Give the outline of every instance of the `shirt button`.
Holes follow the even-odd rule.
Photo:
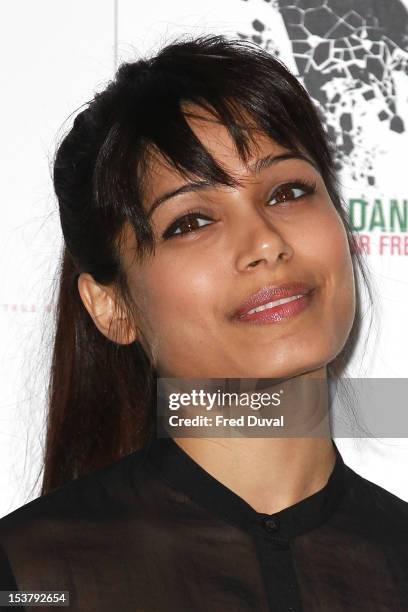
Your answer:
[[[264,527],[266,531],[270,533],[275,532],[279,529],[279,524],[278,520],[270,517],[264,520]]]

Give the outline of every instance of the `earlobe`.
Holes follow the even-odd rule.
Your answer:
[[[104,336],[113,341],[120,344],[128,344],[132,342],[136,339],[136,335],[127,323],[127,319],[123,312],[117,308],[115,294],[113,288],[97,283],[89,273],[82,273],[78,278],[78,290],[84,306],[90,315],[95,325]]]
[[[133,342],[137,339],[137,335],[129,325],[126,317],[117,317],[112,319],[109,331],[109,338],[115,342],[119,344],[129,344]]]

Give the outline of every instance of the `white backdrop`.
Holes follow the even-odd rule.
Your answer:
[[[0,142],[1,167],[0,282],[0,352],[1,374],[0,401],[0,517],[39,495],[39,484],[36,480],[41,464],[46,385],[53,327],[54,280],[62,239],[56,203],[50,179],[52,159],[57,142],[73,120],[69,117],[112,77],[118,62],[155,52],[160,46],[182,34],[223,33],[236,38],[238,33],[252,35],[263,25],[263,43],[278,44],[282,59],[296,72],[291,44],[283,23],[272,3],[261,0],[208,0],[204,3],[190,0],[152,0],[145,4],[132,0],[69,0],[32,2],[16,0],[1,7],[1,44],[3,94],[1,99],[2,135]],[[392,255],[386,239],[380,254],[380,236],[389,230],[386,219],[383,229],[361,228],[372,242],[367,259],[377,291],[378,313],[366,351],[361,346],[351,365],[351,375],[357,377],[408,377],[406,306],[408,298],[407,255],[395,250]],[[362,131],[341,173],[345,199],[364,200],[371,212],[381,200],[382,210],[387,211],[392,198],[407,206],[408,194],[405,165],[406,133],[390,130],[388,122],[378,121],[378,96],[366,107],[358,104],[354,111]],[[408,439],[372,440],[336,439],[347,464],[361,474],[408,501]],[[399,116],[408,128],[408,78],[404,71],[395,72]],[[406,228],[397,232],[399,249],[408,235]],[[367,173],[376,176],[375,186],[367,180]]]

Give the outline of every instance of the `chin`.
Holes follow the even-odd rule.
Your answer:
[[[262,378],[290,378],[303,375],[309,373],[320,370],[326,367],[331,360],[331,355],[327,358],[318,360],[312,362],[309,360],[306,364],[305,362],[297,364],[292,361],[289,365],[277,367],[272,370],[270,369],[264,373],[260,374],[258,373],[257,377]],[[247,374],[248,378],[249,374]]]

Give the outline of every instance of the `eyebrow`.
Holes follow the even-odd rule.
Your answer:
[[[148,212],[148,217],[151,217],[155,209],[161,205],[164,202],[170,199],[185,193],[202,191],[214,187],[217,183],[210,181],[199,181],[197,182],[189,182],[175,189],[166,192],[154,200]],[[280,162],[292,159],[299,159],[308,163],[314,167],[318,171],[317,167],[313,160],[299,152],[300,153],[290,152],[277,155],[270,154],[253,162],[248,168],[252,173],[257,174],[267,168]]]

